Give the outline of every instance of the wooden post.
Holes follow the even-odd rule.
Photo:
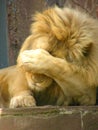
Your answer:
[[[7,14],[6,9],[6,0],[0,0],[0,68],[2,68],[8,66],[8,37],[7,34],[8,36],[7,29],[7,17],[6,12]]]

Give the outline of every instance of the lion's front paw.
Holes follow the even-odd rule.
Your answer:
[[[32,97],[34,96],[24,96],[20,95],[22,96],[17,96],[12,98],[10,102],[10,106],[8,107],[12,108],[23,107],[29,107],[36,106],[36,102],[34,98]]]
[[[52,59],[52,55],[51,55],[46,51],[42,49],[38,49],[34,50],[27,50],[21,53],[19,57],[19,66],[23,67],[26,71],[31,71],[29,72],[33,71],[33,73],[42,73],[46,72],[47,69],[48,71],[51,62],[50,62]]]

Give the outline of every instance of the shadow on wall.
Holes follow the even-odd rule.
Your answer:
[[[60,7],[63,7],[66,1],[67,0],[46,0],[47,6],[51,6],[56,5]]]

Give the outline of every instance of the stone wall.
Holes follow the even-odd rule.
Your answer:
[[[98,130],[98,107],[38,107],[36,108],[15,109],[1,109],[0,112],[0,130]]]

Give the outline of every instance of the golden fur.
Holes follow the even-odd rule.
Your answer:
[[[29,106],[35,106],[36,101],[35,100],[31,94],[30,89],[29,91],[28,85],[26,81],[26,79],[24,75],[24,73],[21,69],[16,67],[17,66],[13,66],[3,69],[0,70],[0,97],[1,101],[0,102],[3,107],[11,107],[11,108],[23,106],[24,108],[26,103]],[[21,106],[20,104],[19,102],[21,102]],[[15,102],[12,101],[14,100]],[[24,103],[23,101],[24,99]],[[14,98],[15,97],[17,98]]]
[[[72,103],[73,101],[79,104],[84,105],[88,105],[95,104],[96,100],[96,87],[98,83],[97,76],[98,78],[98,24],[97,20],[92,18],[88,15],[76,9],[66,8],[61,9],[56,7],[55,8],[51,8],[47,10],[42,13],[37,14],[34,19],[35,21],[32,25],[32,26],[31,30],[32,34],[29,38],[23,45],[22,49],[20,51],[20,55],[21,55],[18,59],[19,63],[24,65],[23,66],[30,72],[35,73],[39,73],[44,74],[50,77],[55,80],[57,84],[61,87],[65,95],[65,99],[67,98],[69,101],[64,100],[66,101],[63,103],[68,105]],[[48,54],[47,54],[41,50],[37,51],[36,48],[43,49],[47,51],[53,56],[48,59]],[[31,50],[31,51],[22,52],[25,50]],[[35,50],[35,53],[32,51],[33,50]],[[58,57],[57,59],[53,57]],[[51,69],[48,67],[51,66]],[[39,64],[42,63],[43,60],[43,64]],[[63,59],[63,61],[60,60]],[[34,64],[29,64],[32,63]]]
[[[3,107],[8,107],[12,108],[19,107],[27,107],[39,105],[57,105],[55,104],[61,105],[63,104],[64,96],[62,92],[59,87],[58,88],[55,82],[53,82],[51,86],[48,88],[47,88],[41,92],[34,90],[33,93],[29,86],[26,78],[25,73],[23,70],[16,66],[12,66],[4,69],[2,69],[0,71],[0,106]],[[54,88],[53,90],[52,85],[54,86]],[[29,74],[28,78],[30,76]],[[51,92],[52,96],[50,94]],[[59,98],[58,96],[59,94]]]
[[[0,76],[0,82],[2,81],[1,88],[7,88],[6,90],[2,89],[1,94],[2,95],[2,92],[5,98],[10,100],[7,101],[10,107],[27,106],[43,105],[47,104],[58,105],[63,105],[61,104],[69,105],[74,103],[82,105],[91,105],[95,104],[96,100],[96,87],[98,83],[97,79],[98,75],[98,26],[97,21],[86,14],[78,10],[69,8],[65,8],[61,9],[57,7],[53,8],[50,8],[43,12],[44,13],[39,13],[35,15],[34,22],[31,27],[31,34],[25,41],[20,51],[17,62],[18,62],[18,65],[7,69],[1,70],[4,75],[2,79]],[[13,81],[17,81],[14,86]],[[10,76],[7,72],[11,71]]]

